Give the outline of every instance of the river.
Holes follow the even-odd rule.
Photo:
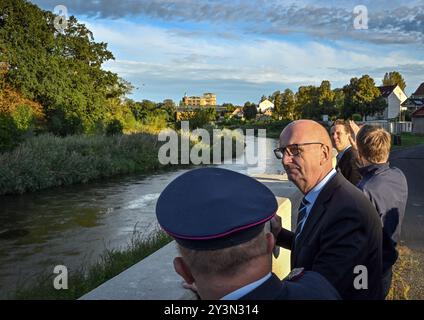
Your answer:
[[[147,235],[158,227],[155,215],[155,206],[160,193],[171,180],[188,170],[184,169],[157,174],[123,176],[86,184],[50,189],[17,196],[0,196],[0,298],[4,297],[18,286],[24,284],[38,274],[45,272],[53,273],[53,268],[57,265],[65,265],[70,269],[89,264],[97,260],[106,248],[115,248],[126,247],[132,237],[134,231]],[[277,144],[277,140],[265,138],[256,138],[263,142],[267,149],[263,152],[266,166],[258,167],[241,164],[221,164],[217,166],[247,174],[264,173],[278,174],[284,172],[281,163],[274,157],[273,150]]]

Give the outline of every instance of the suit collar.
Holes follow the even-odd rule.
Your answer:
[[[310,205],[313,206],[322,190],[326,187],[325,186],[334,176],[337,173],[335,169],[332,169],[319,183],[306,194],[304,198],[305,198]],[[308,212],[310,212],[311,208],[309,208]]]
[[[345,153],[349,150],[350,150],[351,146],[352,145],[348,145],[346,148],[339,153],[338,154],[336,157],[337,158],[337,162],[339,162]]]
[[[314,227],[318,222],[325,211],[328,202],[331,198],[335,189],[340,185],[344,178],[340,173],[336,173],[327,183],[323,188],[318,196],[310,212],[307,220],[300,235],[299,236],[296,241],[293,242],[294,248],[293,254],[295,258],[298,256],[298,252],[308,237],[308,235]],[[292,266],[296,266],[296,261],[293,261]]]
[[[252,291],[240,298],[240,300],[274,300],[281,297],[283,294],[283,299],[287,294],[286,287],[282,281],[273,273],[272,273],[271,277],[261,285]]]

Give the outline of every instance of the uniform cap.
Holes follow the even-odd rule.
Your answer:
[[[162,192],[157,202],[156,213],[158,221],[162,228],[182,246],[190,249],[201,250],[212,250],[221,249],[233,246],[249,241],[259,234],[263,229],[265,222],[269,221],[275,214],[278,206],[275,196],[265,185],[250,177],[234,171],[218,168],[202,168],[189,171],[174,179]]]

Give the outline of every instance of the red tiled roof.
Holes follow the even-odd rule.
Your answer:
[[[382,96],[386,98],[387,97],[391,94],[396,87],[398,85],[391,85],[389,86],[380,86],[378,87]]]
[[[421,84],[413,95],[424,95],[424,82],[422,83]]]
[[[414,117],[424,117],[424,107],[422,107],[420,108],[414,112],[413,112],[411,116]]]

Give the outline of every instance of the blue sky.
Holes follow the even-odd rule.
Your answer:
[[[69,15],[74,15],[92,31],[96,41],[108,42],[108,49],[113,52],[115,59],[104,64],[105,68],[115,72],[136,86],[131,97],[136,100],[149,99],[158,102],[168,98],[178,102],[185,93],[189,95],[200,95],[207,91],[217,93],[218,103],[229,102],[242,105],[245,101],[257,102],[263,94],[268,95],[277,90],[291,89],[295,92],[300,85],[319,85],[322,80],[330,80],[333,87],[341,87],[353,77],[369,73],[379,86],[386,71],[401,71],[407,83],[406,94],[411,94],[424,79],[424,0],[390,1],[375,0],[371,1],[285,0],[238,0],[234,1],[210,0],[123,0],[117,1],[113,0],[31,0],[43,9],[53,11],[56,5],[65,4]],[[357,5],[364,5],[368,12],[368,29],[354,29],[354,22],[358,14],[353,11]]]

